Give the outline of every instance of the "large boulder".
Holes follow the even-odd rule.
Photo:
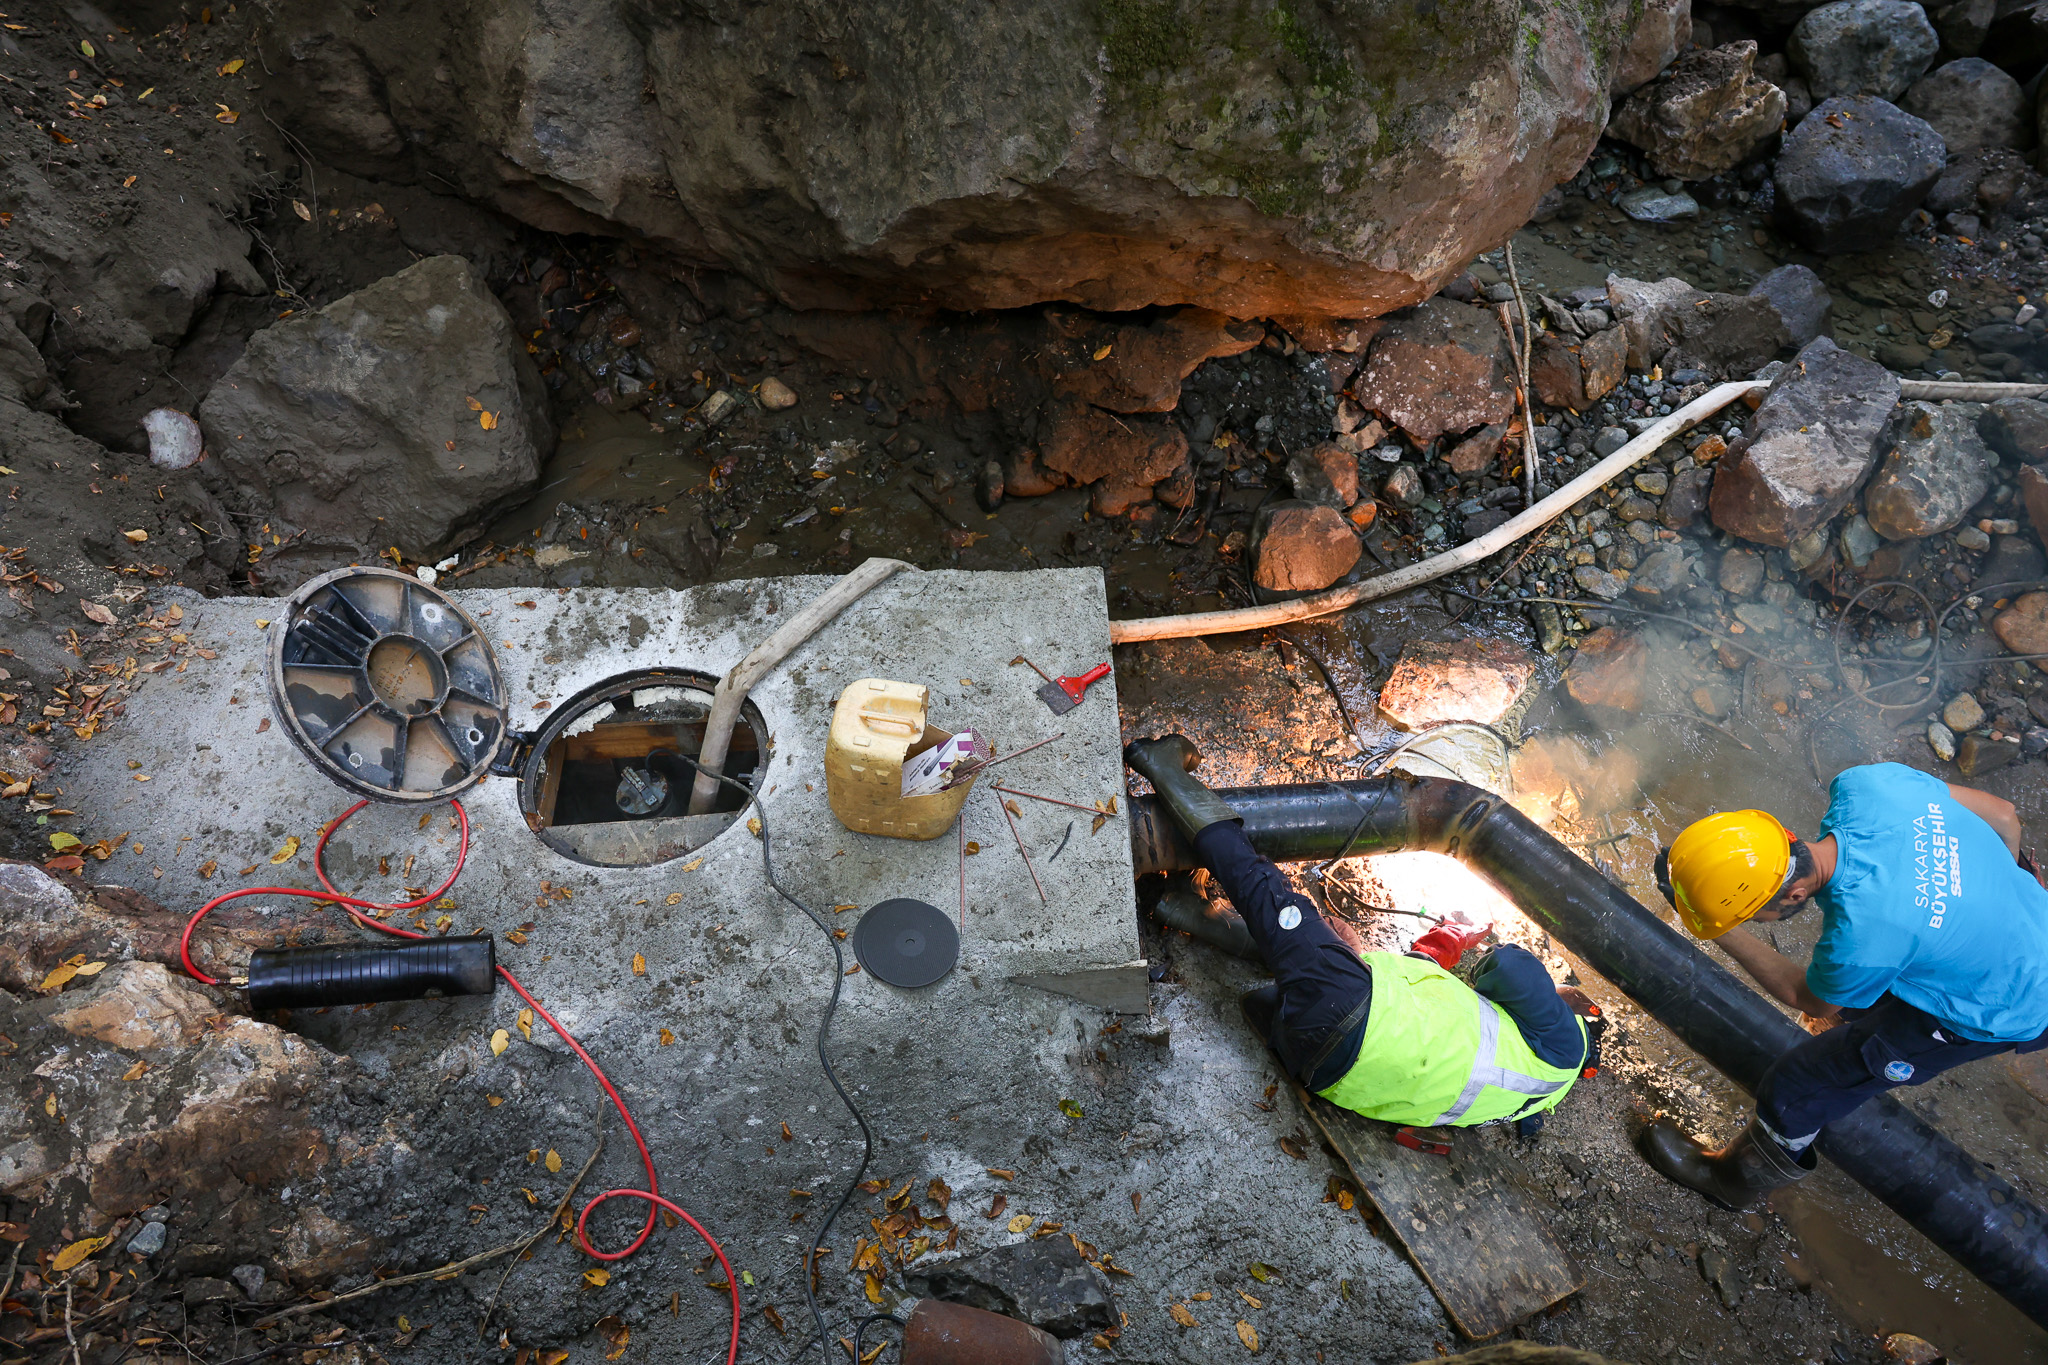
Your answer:
[[[1378,703],[1381,714],[1397,728],[1415,732],[1446,721],[1500,722],[1517,707],[1535,672],[1535,658],[1526,649],[1509,641],[1477,637],[1447,642],[1409,641],[1381,690]]]
[[[1990,21],[1979,52],[1988,51],[2003,65],[2013,70],[2032,71],[2048,59],[2048,0],[2035,0],[2015,6],[2007,3],[1995,3],[1996,17]]]
[[[1824,102],[1836,96],[1873,95],[1886,100],[1897,99],[1924,73],[1940,49],[1940,38],[1921,5],[1910,0],[1838,0],[1809,11],[1793,29],[1785,49],[1793,65],[1805,75],[1814,100]]]
[[[1755,413],[1717,465],[1709,506],[1715,526],[1750,542],[1785,547],[1823,525],[1848,503],[1875,463],[1890,414],[1899,397],[1899,380],[1879,364],[1838,348],[1828,338],[1811,341],[1771,384]]]
[[[1947,156],[1940,136],[1930,125],[1877,97],[1832,98],[1818,106],[1786,139],[1774,171],[1779,220],[1788,232],[1812,249],[1827,254],[1873,249],[1895,235],[1905,218],[1919,205],[1943,170]]]
[[[394,545],[411,556],[430,557],[478,535],[485,520],[531,493],[555,438],[540,378],[507,313],[464,258],[445,256],[430,258],[316,311],[260,331],[202,403],[198,416],[210,450],[236,480],[255,489],[277,516],[314,537],[374,553]]]
[[[1945,52],[1959,56],[1976,56],[1983,50],[1989,31],[2001,6],[1998,0],[1937,0],[1927,6],[1928,15],[1940,38]]]
[[[822,19],[802,6],[584,5],[508,0],[463,26],[437,10],[283,1],[267,12],[250,66],[266,68],[258,99],[318,160],[375,180],[442,181],[541,231],[625,236],[681,263],[733,265],[798,307],[858,308],[886,304],[998,310],[1059,298],[1110,311],[1195,302],[1241,317],[1305,313],[1364,318],[1417,302],[1525,221],[1542,194],[1580,168],[1606,121],[1610,80],[1634,40],[1643,0],[1481,0],[1388,12],[1382,8],[1179,0],[1044,0],[1027,6],[857,0]],[[1675,42],[1677,5],[1660,0],[1649,58]]]
[[[1987,406],[1978,421],[1978,432],[1995,451],[2030,465],[2048,461],[2048,404],[2036,398],[2016,397],[2001,399]]]
[[[1894,417],[1890,437],[1891,445],[1864,493],[1865,515],[1874,531],[1890,540],[1919,539],[1953,528],[1989,489],[1996,458],[1985,446],[1971,417],[1947,408],[1916,401],[1904,405]]]
[[[1830,335],[1832,299],[1821,278],[1809,267],[1789,263],[1769,271],[1750,290],[1751,295],[1765,299],[1776,312],[1788,331],[1792,347],[1802,347],[1818,336]]]
[[[1627,42],[1617,58],[1610,80],[1610,90],[1617,95],[1625,95],[1654,78],[1688,47],[1693,36],[1691,0],[1646,0]]]
[[[1659,175],[1697,181],[1734,168],[1780,128],[1787,107],[1783,90],[1753,74],[1756,43],[1744,41],[1717,48],[1693,50],[1678,59],[1664,75],[1630,95],[1609,126],[1609,135],[1642,148]]]
[[[1358,400],[1407,431],[1419,443],[1510,417],[1515,403],[1506,335],[1495,313],[1439,296],[1388,322],[1373,341],[1365,368],[1353,386]]]
[[[2035,139],[2029,98],[2019,82],[2002,69],[1980,58],[1967,57],[1940,66],[1916,82],[1899,101],[1900,109],[1928,123],[1942,139],[1949,156],[1961,156],[1986,148],[2030,149]]]
[[[1606,286],[1608,301],[1627,340],[1627,364],[1641,371],[1661,362],[1667,371],[1695,367],[1716,374],[1747,374],[1769,362],[1792,338],[1787,325],[1769,298],[1702,292],[1676,277],[1649,283],[1610,274]]]

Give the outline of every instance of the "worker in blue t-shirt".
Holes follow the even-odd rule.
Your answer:
[[[1795,1047],[1769,1066],[1756,1091],[1756,1118],[1732,1145],[1711,1153],[1661,1118],[1642,1134],[1643,1154],[1660,1172],[1728,1207],[1743,1207],[1814,1168],[1810,1146],[1823,1127],[1892,1087],[1920,1083],[1962,1064],[2012,1050],[2048,1048],[2048,894],[2019,846],[2020,824],[2012,803],[1895,763],[1851,767],[1835,778],[1818,840],[1808,845],[1761,810],[1715,815],[1691,824],[1659,859],[1659,878],[1692,933],[1722,946],[1770,995],[1819,1021],[1843,1021]],[[1812,901],[1821,905],[1824,927],[1806,970],[1737,924],[1789,918]]]

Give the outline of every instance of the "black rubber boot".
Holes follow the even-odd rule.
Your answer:
[[[1724,1209],[1748,1209],[1770,1192],[1801,1180],[1817,1166],[1817,1158],[1811,1148],[1795,1155],[1783,1147],[1753,1119],[1738,1137],[1720,1152],[1708,1151],[1662,1117],[1644,1129],[1638,1140],[1639,1150],[1652,1167],[1668,1179],[1700,1193]]]
[[[1191,878],[1182,873],[1169,878],[1168,886],[1154,906],[1154,917],[1168,927],[1182,931],[1202,942],[1253,963],[1263,965],[1263,960],[1252,940],[1240,914],[1230,907],[1216,905],[1194,890]]]
[[[1136,741],[1125,747],[1125,762],[1153,785],[1156,793],[1184,834],[1191,839],[1211,825],[1227,821],[1241,821],[1242,817],[1191,774],[1200,762],[1200,753],[1185,736],[1174,734],[1163,737]]]

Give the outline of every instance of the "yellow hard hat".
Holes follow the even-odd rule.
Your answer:
[[[1699,939],[1713,939],[1752,917],[1778,894],[1791,862],[1792,835],[1768,811],[1746,810],[1713,815],[1691,823],[1672,843],[1666,854],[1666,890],[1689,930]]]

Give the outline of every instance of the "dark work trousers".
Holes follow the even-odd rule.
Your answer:
[[[2048,1046],[2048,1035],[2025,1043],[1970,1041],[1943,1034],[1941,1020],[1887,993],[1868,1009],[1842,1011],[1847,1022],[1798,1044],[1768,1067],[1756,1091],[1757,1116],[1776,1136],[1801,1149],[1827,1124],[1850,1114],[1872,1097],[1904,1085],[1920,1084],[1962,1064],[2014,1050],[2029,1052]]]
[[[1329,928],[1312,902],[1295,890],[1269,859],[1256,851],[1237,822],[1227,821],[1205,827],[1192,842],[1199,857],[1239,912],[1275,981],[1268,998],[1247,1003],[1292,1077],[1316,1092],[1339,1080],[1355,1061],[1364,1034],[1372,997],[1372,975],[1357,953]],[[1513,1018],[1534,1050],[1553,1065],[1573,1065],[1583,1057],[1583,1042],[1570,1009],[1559,999],[1548,973],[1537,959],[1516,945],[1504,945],[1490,952],[1475,977],[1475,985]],[[1292,929],[1281,928],[1281,911],[1290,906],[1299,911],[1299,923]]]

